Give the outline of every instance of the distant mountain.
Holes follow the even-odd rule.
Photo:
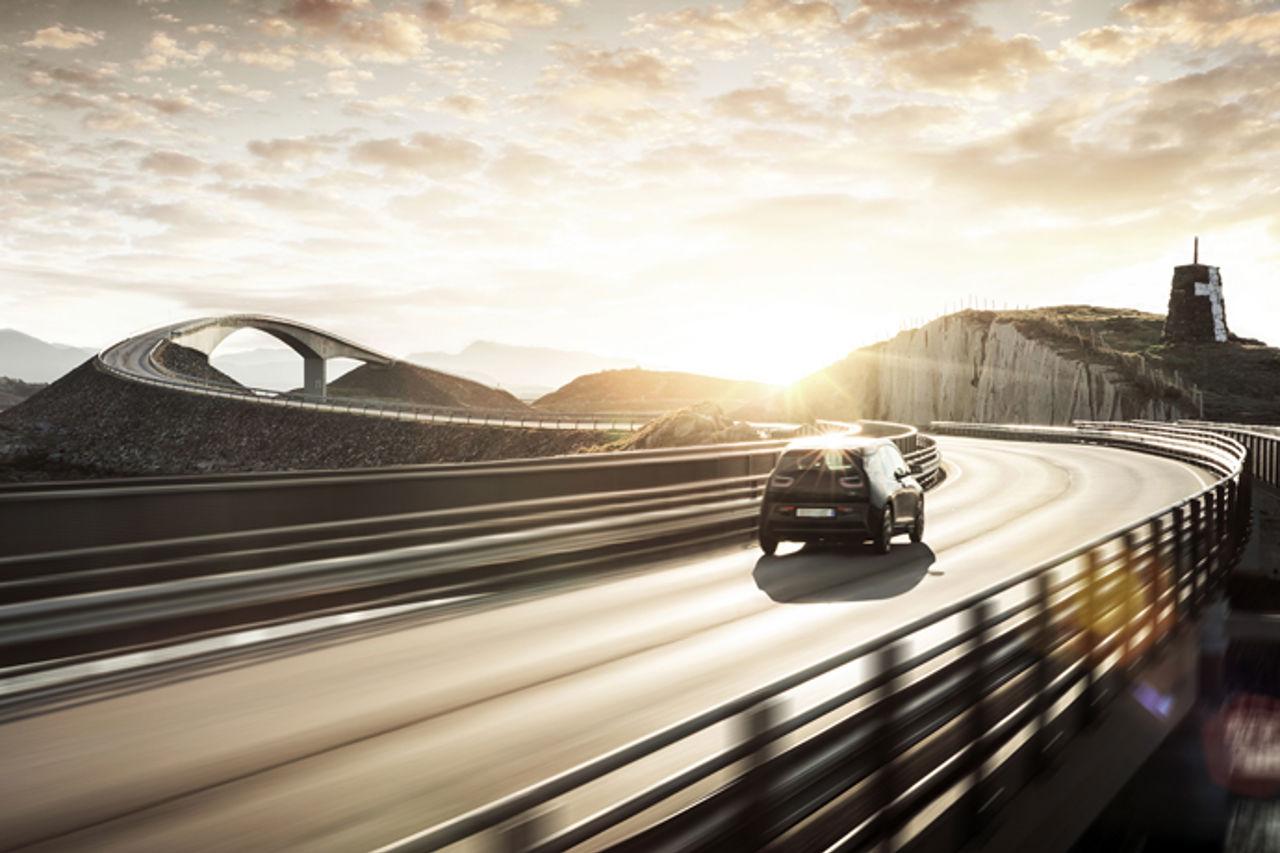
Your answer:
[[[705,403],[713,403],[725,409],[734,409],[777,392],[777,387],[756,382],[733,380],[681,372],[633,369],[609,370],[581,376],[555,391],[538,399],[534,407],[551,411],[592,413],[635,412],[665,412]]]
[[[0,411],[11,407],[33,395],[47,386],[43,383],[29,383],[3,376],[0,376]]]
[[[405,360],[508,390],[523,398],[532,399],[559,387],[584,374],[635,366],[634,361],[584,352],[538,347],[519,346],[486,341],[475,341],[459,353],[421,352],[406,355]]]
[[[93,349],[46,342],[13,329],[0,329],[0,375],[28,382],[46,383],[55,380],[94,355],[97,351]]]

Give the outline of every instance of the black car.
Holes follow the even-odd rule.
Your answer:
[[[765,554],[773,555],[780,541],[840,540],[858,542],[871,539],[878,553],[888,553],[892,536],[906,531],[914,543],[922,540],[924,529],[924,492],[913,471],[891,440],[827,435],[793,441],[782,454],[767,484],[759,522],[759,543]]]

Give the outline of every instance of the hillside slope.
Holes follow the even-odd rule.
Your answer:
[[[509,392],[489,387],[478,382],[405,362],[401,361],[386,365],[364,364],[328,384],[328,392],[331,397],[382,400],[420,405],[510,411],[527,411],[529,407]]]
[[[655,371],[634,368],[599,372],[579,377],[555,391],[538,399],[534,404],[536,408],[555,412],[663,412],[687,407],[706,402],[728,409],[738,408],[773,391],[773,387],[762,383],[724,379],[683,372]]]
[[[0,410],[4,410],[26,399],[45,387],[45,383],[30,383],[4,376],[0,376]]]
[[[1203,392],[1205,418],[1280,423],[1280,352],[1255,341],[1234,340],[1224,344],[1166,345],[1160,341],[1163,317],[1138,311],[1075,306],[1020,311],[967,311],[947,316],[863,349],[785,389],[735,412],[740,417],[798,419],[813,417],[886,419],[923,424],[935,419],[989,422],[1067,423],[1074,419],[1094,419],[1198,417],[1199,411],[1193,387]]]
[[[472,461],[566,454],[601,443],[601,432],[490,428],[426,424],[340,413],[304,411],[198,395],[131,382],[100,372],[90,361],[17,406],[0,413],[0,481],[97,476],[267,470],[347,468],[419,463]]]

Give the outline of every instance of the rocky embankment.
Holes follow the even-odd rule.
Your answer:
[[[728,417],[719,406],[712,403],[704,403],[660,416],[639,430],[615,442],[591,449],[598,451],[619,451],[667,448],[762,440],[762,434],[747,424]]]
[[[166,372],[178,378],[189,378],[211,383],[234,386],[241,386],[239,382],[211,365],[207,356],[203,352],[166,341],[160,342],[152,354],[153,361]]]
[[[1073,309],[1045,309],[1039,312],[965,312],[949,315],[875,345],[857,350],[841,361],[800,381],[784,394],[773,395],[734,413],[756,419],[878,419],[920,424],[936,420],[1061,424],[1077,419],[1165,419],[1197,416],[1190,397],[1145,378],[1141,367],[1131,369],[1125,353],[1090,343],[1052,314]],[[1129,329],[1135,316],[1158,323],[1157,316],[1111,311]],[[1160,365],[1158,325],[1149,361]],[[1087,309],[1106,315],[1109,309]]]
[[[599,432],[488,428],[403,422],[341,413],[313,412],[195,395],[131,382],[102,373],[89,361],[33,397],[0,414],[0,479],[17,480],[69,477],[368,467],[403,464],[474,461],[567,454],[601,443]]]

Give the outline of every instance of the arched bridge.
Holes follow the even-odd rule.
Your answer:
[[[256,314],[237,314],[196,319],[160,328],[131,338],[105,351],[99,358],[112,367],[149,376],[158,373],[167,376],[155,363],[152,357],[157,346],[164,341],[190,348],[209,355],[230,335],[242,329],[254,329],[275,337],[299,354],[304,362],[304,389],[307,396],[324,398],[326,385],[326,360],[333,358],[348,358],[374,364],[389,364],[396,360],[387,355],[325,331],[288,319]]]

